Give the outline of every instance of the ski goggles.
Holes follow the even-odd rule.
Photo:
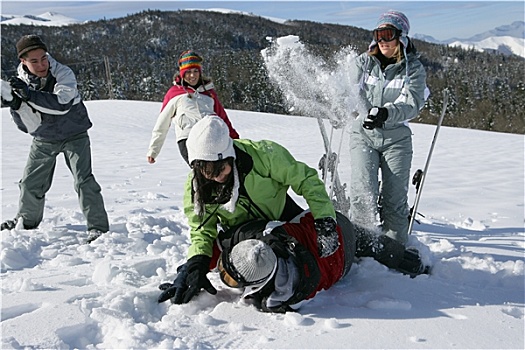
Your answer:
[[[396,28],[390,27],[384,27],[380,28],[377,28],[373,30],[373,39],[378,43],[382,41],[389,42],[393,41],[401,36],[401,31]]]
[[[222,252],[218,260],[218,264],[217,267],[219,271],[221,280],[223,283],[232,288],[242,288],[253,285],[259,284],[265,281],[267,277],[262,278],[259,280],[250,282],[246,281],[244,277],[239,273],[228,257],[230,255],[224,252]]]

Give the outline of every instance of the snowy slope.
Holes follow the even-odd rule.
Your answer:
[[[2,14],[1,19],[2,24],[18,25],[22,24],[25,25],[58,26],[63,26],[73,24],[81,23],[81,21],[65,16],[55,12],[46,12],[36,16],[30,15],[26,15],[22,16],[18,15],[14,15]]]
[[[468,50],[472,48],[479,51],[491,50],[495,50],[505,54],[513,54],[525,57],[525,21],[516,21],[511,24],[499,26],[492,30],[481,33],[468,38],[458,39],[460,38],[453,38],[446,40],[440,41],[428,35],[414,34],[413,37],[417,39],[440,44],[447,44],[451,46],[458,46]]]
[[[448,44],[450,46],[458,46],[464,49],[469,49],[473,48],[478,51],[482,51],[493,50],[498,51],[505,54],[513,54],[521,56],[525,58],[525,39],[508,36],[499,36],[497,37],[489,37],[485,39],[478,41],[467,40],[459,41],[455,41]]]
[[[177,265],[184,261],[189,242],[187,223],[182,210],[182,189],[189,169],[179,154],[174,134],[170,135],[155,165],[146,162],[147,146],[161,103],[133,101],[91,101],[86,103],[94,124],[90,131],[95,175],[101,185],[111,223],[111,231],[91,245],[80,245],[77,238],[86,228],[74,193],[72,181],[61,156],[58,162],[54,183],[48,194],[44,220],[37,230],[2,231],[1,264],[2,296],[1,313],[2,349],[38,348],[61,349],[114,349],[317,348],[435,348],[520,349],[524,347],[524,263],[525,257],[523,152],[524,136],[443,127],[441,131],[426,181],[419,209],[426,217],[411,236],[411,242],[434,267],[433,274],[412,279],[389,270],[372,260],[365,259],[353,265],[350,274],[329,290],[320,293],[297,313],[281,315],[262,313],[239,299],[239,291],[223,286],[216,272],[208,275],[219,291],[215,297],[204,292],[186,305],[157,304],[158,284],[174,279]],[[315,119],[228,110],[232,122],[243,138],[272,139],[286,146],[299,159],[315,167],[322,153],[322,142]],[[16,214],[18,193],[17,182],[22,174],[31,138],[19,132],[10,120],[8,109],[2,108],[2,150],[1,219],[9,219]],[[414,142],[414,170],[423,166],[435,128],[430,125],[413,124]],[[351,163],[346,139],[342,148],[341,178],[347,182]]]

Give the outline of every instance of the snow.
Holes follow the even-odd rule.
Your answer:
[[[86,101],[94,126],[90,131],[95,176],[101,185],[112,229],[90,245],[79,244],[79,239],[85,232],[85,222],[74,193],[72,178],[60,156],[53,185],[47,196],[44,220],[37,230],[2,230],[1,264],[2,298],[1,313],[2,349],[100,349],[312,348],[433,348],[520,349],[524,347],[524,165],[524,136],[445,127],[441,128],[418,210],[425,215],[410,237],[410,244],[419,248],[425,260],[433,265],[432,274],[411,278],[392,271],[368,258],[354,264],[349,274],[330,289],[319,294],[296,313],[270,314],[260,312],[247,302],[239,300],[240,291],[223,286],[217,273],[207,274],[218,292],[214,297],[204,291],[187,305],[157,304],[158,284],[175,279],[177,266],[184,261],[189,244],[188,225],[182,209],[182,190],[189,169],[180,156],[174,134],[169,136],[157,162],[152,165],[146,162],[146,153],[152,129],[161,106],[161,102],[121,101]],[[316,119],[228,110],[232,122],[243,138],[271,139],[284,145],[299,159],[316,168],[323,146]],[[17,183],[22,174],[31,139],[16,129],[7,109],[2,108],[2,145],[2,220],[14,218],[17,210],[18,192]],[[412,124],[414,139],[413,170],[423,167],[435,129],[432,125]],[[346,140],[341,151],[341,178],[347,183],[350,165]],[[412,203],[415,191],[411,187],[410,198]]]
[[[478,51],[491,50],[496,50],[505,54],[514,54],[525,58],[525,29],[524,31],[525,22],[521,21],[516,21],[511,24],[497,27],[495,29],[478,34],[468,39],[451,39],[447,40],[449,46],[456,46],[465,49],[474,49]]]

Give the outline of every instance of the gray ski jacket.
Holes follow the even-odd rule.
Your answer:
[[[18,77],[29,84],[29,91],[28,100],[22,103],[18,110],[10,109],[13,120],[21,131],[28,133],[37,139],[47,141],[60,141],[88,130],[92,125],[86,108],[81,99],[77,86],[76,77],[70,68],[58,62],[47,53],[49,64],[49,73],[47,77],[40,78],[28,72],[22,63],[17,68]]]
[[[388,118],[384,124],[383,129],[394,129],[399,127],[408,126],[408,121],[416,117],[424,105],[428,92],[426,85],[426,73],[423,66],[419,60],[417,55],[413,52],[407,53],[407,58],[395,64],[390,65],[382,72],[379,60],[365,52],[356,58],[357,74],[356,80],[359,84],[361,99],[364,103],[367,111],[373,107],[385,107],[388,111]],[[354,123],[354,127],[361,127],[363,121],[366,115],[359,115],[359,122]]]

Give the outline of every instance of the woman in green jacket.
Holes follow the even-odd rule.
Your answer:
[[[407,36],[409,29],[409,21],[403,13],[391,10],[381,15],[373,32],[373,40],[368,51],[356,58],[357,71],[356,81],[359,85],[361,97],[366,105],[367,115],[361,115],[353,122],[350,143],[350,152],[352,163],[350,194],[351,198],[351,220],[355,224],[371,231],[378,225],[383,234],[404,244],[408,241],[409,210],[407,197],[412,156],[412,139],[408,121],[416,117],[424,105],[428,91],[426,87],[426,73],[415,48]],[[380,194],[379,171],[381,171],[381,212],[378,214],[378,199]]]
[[[218,234],[218,224],[223,230],[257,218],[272,220],[289,221],[303,211],[286,193],[290,187],[296,194],[304,197],[315,220],[315,227],[318,234],[317,242],[320,258],[331,256],[339,246],[334,207],[316,170],[297,160],[281,145],[268,140],[254,141],[243,139],[233,140],[225,123],[217,116],[208,116],[195,124],[191,131],[187,140],[188,158],[192,169],[186,184],[184,199],[184,209],[190,228],[191,245],[188,252],[187,273],[184,283],[183,296],[177,299],[179,303],[186,303],[203,288],[214,295],[216,291],[206,276],[209,271],[214,241]]]

